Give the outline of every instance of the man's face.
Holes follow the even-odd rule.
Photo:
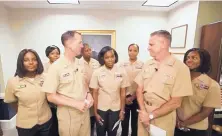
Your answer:
[[[155,36],[151,36],[149,40],[148,50],[151,56],[154,57],[155,57],[160,53],[164,46],[163,39],[162,37],[154,35]]]
[[[82,40],[82,36],[80,34],[76,33],[73,38],[70,38],[69,41],[68,39],[66,43],[68,48],[71,49],[74,54],[75,52],[76,57],[77,56],[81,54],[81,50],[83,47]]]
[[[92,52],[91,48],[89,46],[85,46],[83,49],[82,54],[83,57],[88,59],[91,58]]]

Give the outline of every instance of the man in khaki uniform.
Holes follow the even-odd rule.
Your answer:
[[[59,128],[59,136],[90,136],[90,131],[89,108],[93,105],[93,100],[91,94],[90,94],[87,86],[85,86],[86,82],[85,76],[85,72],[79,60],[74,57],[80,54],[82,46],[82,39],[81,34],[75,31],[67,31],[62,35],[61,40],[65,50],[64,56],[60,58],[50,66],[45,82],[43,87],[45,92],[48,92],[47,97],[49,101],[58,105],[57,109],[57,113]]]
[[[81,62],[83,63],[85,70],[87,78],[87,82],[89,83],[92,76],[93,71],[98,68],[100,67],[100,65],[98,61],[93,58],[92,58],[91,54],[92,56],[92,50],[90,46],[86,43],[85,44],[84,42],[83,47],[81,51],[82,57],[80,59]]]
[[[87,79],[86,79],[88,84],[87,84],[89,87],[89,83],[91,79],[93,71],[98,68],[100,67],[100,66],[99,62],[91,57],[92,53],[91,47],[86,43],[85,44],[84,42],[83,47],[81,51],[81,54],[82,56],[80,60],[83,64],[86,72]],[[91,136],[95,135],[94,134],[95,119],[93,107],[91,107],[90,110],[90,114],[91,130]],[[92,92],[91,93],[92,95]]]
[[[137,93],[137,98],[140,109],[139,111],[138,126],[138,136],[145,136],[149,135],[149,125],[152,124],[166,131],[167,136],[173,136],[176,122],[176,109],[181,106],[182,97],[192,95],[192,90],[189,70],[187,66],[170,54],[169,49],[171,42],[171,34],[164,30],[154,31],[150,36],[149,45],[148,49],[153,59],[148,61],[144,66],[142,70],[138,75],[134,81],[138,84]]]

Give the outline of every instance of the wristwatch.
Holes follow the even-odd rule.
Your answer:
[[[151,112],[149,115],[149,119],[151,120],[154,119],[154,116]]]

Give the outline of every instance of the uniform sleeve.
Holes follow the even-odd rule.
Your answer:
[[[5,95],[4,102],[7,103],[11,103],[19,101],[18,100],[14,93],[13,81],[12,80],[8,80],[5,91]]]
[[[135,83],[139,86],[143,86],[143,76],[142,76],[144,72],[144,69],[142,69],[138,74],[134,80]]]
[[[206,96],[204,101],[203,106],[208,107],[217,108],[221,108],[221,98],[220,100],[221,93],[219,84],[214,81],[213,80],[211,87],[210,87],[208,92]]]
[[[44,80],[43,88],[42,90],[47,93],[55,93],[57,90],[59,83],[59,76],[58,71],[56,67],[56,65],[52,64],[48,70],[48,72],[45,77],[45,82]]]
[[[130,86],[130,82],[126,72],[123,68],[122,77],[123,75],[123,80],[121,84],[121,88],[125,88]]]
[[[189,67],[184,66],[184,67],[179,69],[177,75],[176,75],[174,84],[173,89],[171,93],[171,97],[180,97],[193,95],[192,83],[191,82],[190,72],[188,68]]]
[[[91,78],[89,86],[90,88],[97,89],[99,88],[99,83],[97,73],[97,71],[94,71]]]

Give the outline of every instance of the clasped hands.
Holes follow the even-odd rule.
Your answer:
[[[88,110],[89,108],[93,106],[93,102],[94,102],[92,95],[89,93],[87,93],[85,99],[80,101],[77,101],[76,106],[75,105],[76,109],[77,109],[82,112],[84,112]]]

